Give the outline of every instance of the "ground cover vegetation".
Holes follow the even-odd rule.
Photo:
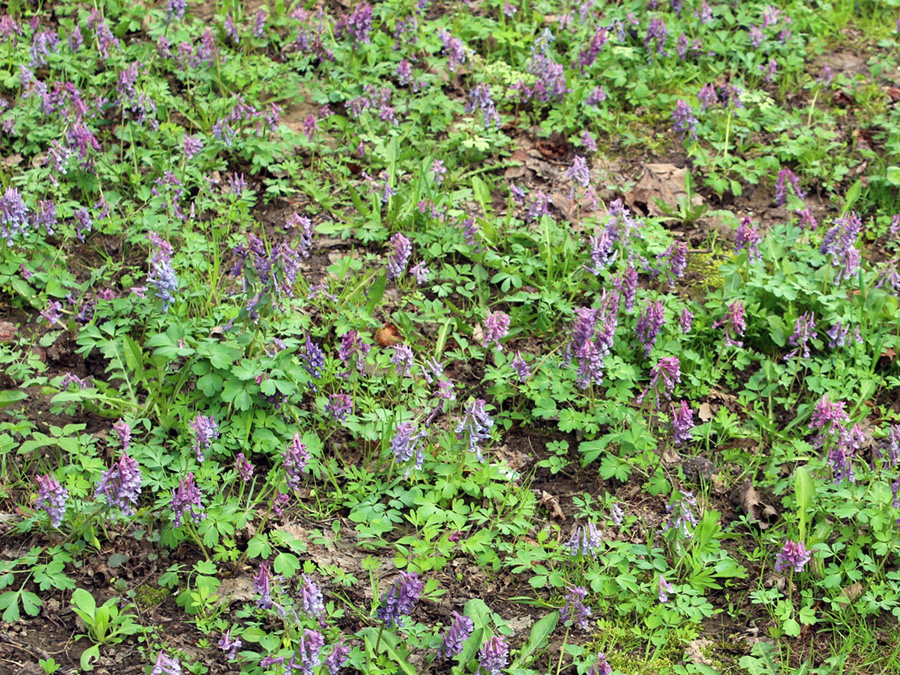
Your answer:
[[[898,251],[900,247],[900,89],[896,88],[900,26],[898,1],[515,0],[343,2],[11,1],[0,16],[0,505],[0,672],[367,674],[900,673],[900,337]]]

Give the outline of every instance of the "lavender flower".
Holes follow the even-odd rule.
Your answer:
[[[590,174],[588,165],[584,157],[576,155],[571,166],[565,171],[565,177],[580,185],[585,189],[589,187],[590,183]]]
[[[587,594],[587,589],[580,586],[568,586],[568,592],[565,598],[565,603],[563,608],[560,613],[560,619],[565,623],[571,622],[576,623],[584,630],[589,628],[588,619],[591,615],[592,611],[590,607],[584,605],[583,601]]]
[[[799,180],[795,174],[789,168],[784,168],[779,171],[776,182],[775,187],[776,194],[775,199],[776,206],[782,206],[786,200],[786,188],[788,184],[792,187],[794,192],[799,199],[803,199],[805,194],[800,187]]]
[[[304,363],[304,367],[311,377],[318,380],[322,375],[325,365],[325,357],[324,353],[318,345],[307,335],[305,345],[305,353],[299,356]]]
[[[606,94],[602,86],[596,86],[590,93],[585,101],[585,104],[592,107],[596,107],[601,103],[606,100]]]
[[[336,675],[344,666],[349,658],[351,648],[342,642],[344,641],[338,641],[334,646],[329,656],[325,659],[324,664],[330,675]]]
[[[242,641],[238,638],[232,638],[230,635],[230,629],[225,632],[217,643],[218,648],[222,651],[226,653],[226,657],[230,660],[236,659],[238,649],[242,648]]]
[[[296,654],[292,656],[292,660],[299,655],[300,665],[293,665],[288,672],[295,670],[299,670],[305,675],[311,675],[322,662],[321,655],[321,650],[324,645],[324,637],[317,631],[305,629],[300,637],[298,649]]]
[[[651,380],[647,387],[636,400],[640,405],[649,391],[654,390],[658,407],[661,396],[663,400],[670,401],[674,391],[674,387],[676,383],[680,382],[680,362],[678,357],[662,357],[657,364],[651,371]]]
[[[728,305],[728,309],[724,318],[713,323],[713,329],[724,325],[725,333],[725,342],[726,346],[743,347],[743,342],[735,340],[732,336],[732,331],[736,337],[742,337],[746,329],[744,304],[741,300],[737,300]]]
[[[271,507],[273,514],[277,517],[282,517],[284,513],[284,509],[290,501],[292,495],[284,493],[281,493],[277,488],[273,497]]]
[[[697,98],[701,106],[701,113],[709,107],[718,103],[718,98],[714,85],[707,83],[698,91]]]
[[[195,483],[193,473],[188,473],[185,478],[180,480],[178,488],[173,489],[173,496],[171,506],[174,516],[174,522],[176,528],[181,526],[185,510],[188,511],[195,525],[207,516],[203,511],[202,500],[202,495]]]
[[[151,671],[150,675],[181,675],[182,672],[178,658],[169,658],[162,650],[158,654],[157,659]]]
[[[166,23],[171,23],[173,20],[178,21],[182,20],[185,14],[187,4],[187,0],[168,0],[166,19]]]
[[[458,66],[466,63],[466,57],[465,48],[461,40],[452,36],[447,30],[441,29],[438,34],[438,38],[443,42],[442,52],[448,55],[449,59],[448,68],[450,72],[454,72]]]
[[[652,350],[661,329],[666,324],[662,300],[654,302],[648,302],[644,310],[640,313],[635,327],[635,331],[639,342],[643,345],[645,356],[648,356]]]
[[[617,280],[617,288],[622,295],[624,303],[624,307],[626,311],[631,311],[634,309],[638,284],[638,272],[634,265],[629,264],[625,270],[621,281]]]
[[[148,237],[155,248],[150,258],[150,272],[147,278],[147,283],[156,289],[155,296],[163,302],[163,311],[167,312],[169,307],[175,300],[175,293],[178,287],[178,280],[171,262],[172,249],[168,242],[160,238],[153,232]]]
[[[28,208],[15,187],[9,186],[0,199],[0,236],[6,239],[8,246],[12,246],[15,238],[26,234],[29,218]]]
[[[404,422],[397,425],[391,443],[391,449],[398,463],[403,463],[407,462],[415,456],[415,469],[421,469],[423,460],[423,455],[422,451],[419,447],[419,442],[428,435],[425,432],[419,433],[415,424],[411,422]]]
[[[791,540],[787,540],[784,544],[782,550],[776,556],[776,561],[775,570],[780,570],[792,567],[795,572],[802,572],[804,568],[811,558],[811,552],[807,551],[803,543]]]
[[[616,241],[610,229],[607,227],[600,229],[599,233],[590,237],[592,266],[584,265],[584,269],[598,277],[600,272],[614,262],[617,256],[617,253],[614,248]]]
[[[679,490],[681,496],[679,497],[673,493],[672,500],[665,508],[670,515],[670,517],[666,525],[663,529],[663,533],[672,530],[676,530],[685,538],[693,538],[693,530],[689,528],[697,527],[698,521],[691,508],[697,506],[697,502],[692,492],[687,492]]]
[[[417,285],[421,285],[427,281],[430,274],[429,268],[425,265],[424,261],[421,261],[411,268],[410,272],[416,280]]]
[[[620,526],[624,520],[625,514],[623,510],[618,503],[613,503],[610,509],[610,517],[612,521],[616,526]]]
[[[694,313],[687,308],[683,308],[679,316],[679,324],[682,331],[685,335],[691,331],[694,317]]]
[[[758,228],[754,227],[749,216],[745,216],[742,220],[736,232],[735,239],[735,255],[745,248],[748,252],[750,261],[761,260],[762,256],[758,250],[758,246],[763,237]]]
[[[458,439],[467,438],[469,451],[474,453],[480,462],[483,458],[481,450],[478,444],[491,439],[491,432],[494,422],[485,409],[486,402],[481,399],[472,399],[465,405],[463,418],[456,427],[456,435]]]
[[[190,424],[191,429],[195,432],[196,436],[194,447],[196,453],[197,461],[201,464],[205,459],[203,450],[208,450],[211,446],[212,442],[220,436],[219,428],[213,416],[203,416],[198,413],[194,420]]]
[[[301,578],[303,583],[300,590],[301,610],[312,618],[322,620],[325,610],[324,602],[322,593],[318,585],[314,583],[308,575],[302,573]]]
[[[353,402],[351,396],[342,392],[331,394],[329,401],[325,407],[325,412],[331,415],[334,420],[340,423],[345,422],[353,410]]]
[[[647,50],[649,62],[652,63],[654,55],[654,50],[658,55],[667,56],[665,46],[669,34],[664,22],[661,18],[652,18],[648,28],[644,42]]]
[[[588,522],[586,525],[578,526],[573,532],[565,546],[569,551],[572,556],[595,557],[599,555],[602,542],[602,533],[593,522]]]
[[[829,436],[836,435],[842,427],[842,422],[848,419],[844,401],[831,402],[825,393],[821,398],[815,405],[813,416],[807,428],[820,430],[816,437],[812,440],[812,445],[816,448],[821,448]]]
[[[394,353],[391,358],[391,363],[395,365],[395,370],[398,376],[403,377],[410,377],[414,363],[414,355],[412,350],[406,343],[401,343],[394,346]]]
[[[831,451],[829,452],[828,459],[833,471],[834,483],[839,484],[845,477],[852,483],[856,481],[853,466],[853,459],[857,451],[859,451],[865,441],[865,435],[857,423],[849,430],[840,424],[836,427],[837,435],[836,440]]]
[[[825,234],[820,250],[823,255],[827,254],[832,256],[832,266],[841,268],[834,282],[839,284],[842,279],[855,275],[859,269],[860,257],[859,250],[854,246],[862,229],[862,222],[856,212],[851,212],[845,216],[835,221],[833,225]]]
[[[517,351],[510,365],[517,375],[520,382],[524,382],[531,376],[531,371],[527,362],[522,358],[521,353]]]
[[[585,130],[581,137],[581,142],[586,151],[591,152],[597,152],[597,146],[596,142],[593,137],[589,131]]]
[[[66,510],[66,504],[69,494],[67,490],[63,488],[53,475],[47,474],[45,475],[36,477],[38,488],[38,498],[36,502],[36,507],[44,509],[49,516],[51,525],[58,528],[62,521]]]
[[[361,340],[357,331],[353,330],[344,334],[341,338],[341,344],[338,351],[338,358],[347,365],[350,365],[351,357],[356,356],[356,367],[361,373],[363,369],[363,358],[370,352],[370,346]]]
[[[402,275],[407,265],[412,252],[412,246],[408,238],[399,232],[390,237],[389,244],[393,249],[388,262],[387,278],[389,281],[397,279]]]
[[[390,587],[387,594],[383,599],[384,605],[377,610],[377,618],[388,627],[394,626],[403,627],[403,621],[400,615],[410,615],[424,587],[416,572],[400,572]]]
[[[136,503],[141,490],[142,477],[140,469],[136,461],[130,457],[124,450],[119,460],[108,470],[103,473],[95,491],[96,498],[103,495],[110,507],[119,507],[122,513],[127,516],[133,513],[133,507]]]
[[[889,431],[889,435],[885,445],[887,450],[891,466],[894,467],[900,462],[900,424],[892,424]]]
[[[447,170],[445,166],[443,161],[437,159],[432,162],[431,170],[434,178],[434,182],[439,186],[441,185],[446,174]]]
[[[797,347],[785,356],[786,360],[794,358],[799,354],[808,359],[810,356],[810,352],[808,344],[811,332],[815,333],[815,313],[806,312],[797,319],[795,325],[795,329],[789,340],[789,345]]]
[[[673,126],[674,131],[679,134],[679,138],[683,141],[686,134],[694,141],[697,137],[696,130],[697,120],[694,116],[691,107],[681,99],[677,99],[676,108],[672,114]]]
[[[692,430],[694,426],[693,417],[693,413],[686,401],[682,401],[678,407],[672,406],[672,422],[673,440],[676,445],[682,442],[687,442],[693,440],[692,435]]]
[[[349,36],[354,43],[363,44],[370,44],[370,39],[369,34],[372,28],[373,16],[373,7],[366,2],[362,2],[355,7],[350,14],[341,16],[334,27],[334,36],[339,39],[346,35]]]
[[[670,585],[661,574],[658,581],[658,599],[660,603],[664,603],[668,602],[669,598],[668,593],[670,593],[674,590],[671,584]]]
[[[465,113],[471,113],[478,110],[482,111],[483,121],[483,125],[486,129],[493,123],[499,128],[502,123],[492,98],[490,86],[482,83],[477,85],[469,93],[469,102],[466,106]]]
[[[283,465],[286,483],[291,490],[295,490],[299,489],[302,479],[302,474],[307,473],[306,468],[310,458],[310,454],[299,433],[294,433],[291,442],[288,446],[283,456],[284,460]]]
[[[192,159],[202,151],[203,147],[203,143],[201,139],[195,136],[186,135],[183,141],[182,148],[186,160],[190,161]]]
[[[269,573],[269,565],[268,561],[261,561],[257,576],[254,578],[253,587],[255,593],[259,594],[257,601],[257,607],[264,610],[272,608],[274,604],[271,597],[271,577]]]
[[[479,669],[476,675],[501,675],[501,671],[509,664],[509,649],[504,637],[492,636],[486,640],[479,652],[479,658],[480,662]]]
[[[666,277],[668,285],[674,288],[675,284],[674,279],[683,277],[687,266],[687,245],[683,242],[674,242],[667,250],[657,256],[657,261],[660,266],[666,263]]]
[[[507,335],[510,323],[510,318],[508,314],[499,311],[497,312],[488,312],[484,322],[484,326],[483,347],[488,348],[493,343],[496,349],[501,349],[500,340]]]
[[[259,38],[264,38],[265,25],[267,16],[263,9],[259,8],[255,17],[253,32],[254,37]]]
[[[611,667],[607,661],[605,655],[602,653],[598,653],[596,662],[591,667],[587,675],[611,675],[612,671]]]
[[[235,460],[235,467],[239,476],[244,483],[248,483],[252,478],[254,471],[254,466],[246,457],[242,451],[237,456]]]
[[[450,626],[445,631],[441,645],[438,650],[438,658],[448,659],[461,653],[463,649],[463,645],[473,631],[474,627],[473,620],[467,616],[458,613],[454,611],[452,614],[453,619]]]

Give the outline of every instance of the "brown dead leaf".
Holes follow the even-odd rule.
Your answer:
[[[712,664],[711,660],[703,654],[703,650],[714,644],[711,640],[701,638],[693,640],[687,644],[684,653],[684,660],[692,662],[700,665],[711,666]]]
[[[540,504],[548,509],[551,519],[560,522],[562,522],[567,518],[561,508],[557,498],[546,491],[541,491]]]
[[[377,343],[383,347],[388,347],[404,342],[397,327],[392,324],[387,324],[375,331],[374,337]]]
[[[761,530],[769,528],[769,521],[777,515],[777,511],[772,507],[764,503],[760,502],[758,494],[750,479],[746,479],[742,485],[736,489],[732,496],[732,503],[740,506],[751,522],[757,522]]]
[[[656,202],[657,199],[668,207],[677,209],[679,198],[686,198],[685,183],[687,169],[677,167],[672,164],[654,163],[646,165],[645,173],[631,191],[625,195],[625,200],[628,206],[634,211],[636,204],[645,206],[650,215],[657,216],[662,216],[666,215]],[[696,194],[692,194],[691,200],[693,204],[699,206],[703,204],[703,198]]]
[[[667,467],[672,467],[676,465],[680,462],[680,456],[674,449],[670,448],[666,448],[663,452],[661,457],[663,465]]]
[[[704,422],[707,422],[715,418],[715,413],[712,407],[709,402],[703,402],[700,406],[698,414],[699,419]]]
[[[555,192],[550,195],[550,201],[557,209],[566,220],[570,219],[574,210],[574,201],[561,193]]]
[[[17,325],[4,321],[0,323],[0,342],[9,342],[15,339],[17,332]]]
[[[252,599],[255,595],[253,585],[253,581],[249,575],[242,575],[235,577],[227,578],[222,581],[217,591],[218,596],[231,602],[244,602]]]
[[[3,158],[0,164],[4,168],[12,168],[18,166],[22,161],[22,154],[16,153]]]
[[[855,582],[842,589],[841,594],[837,599],[838,602],[845,604],[855,601],[863,592],[863,586],[861,582]]]

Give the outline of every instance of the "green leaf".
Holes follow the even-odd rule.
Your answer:
[[[895,166],[891,166],[887,168],[886,174],[886,178],[889,183],[894,186],[900,186],[900,167]]]
[[[786,635],[791,637],[795,637],[799,636],[801,630],[801,626],[796,620],[792,619],[788,619],[783,623],[782,627]]]
[[[554,611],[542,619],[535,623],[531,630],[528,644],[523,648],[513,664],[512,668],[524,666],[528,663],[527,659],[534,653],[545,646],[550,635],[557,626],[559,615],[558,611]]]
[[[4,390],[0,392],[0,408],[4,408],[24,399],[29,395],[25,392],[20,390]]]
[[[475,628],[489,628],[491,611],[484,601],[476,598],[468,601],[464,608],[464,614],[472,619]]]
[[[373,314],[375,308],[383,297],[387,282],[387,278],[385,273],[382,273],[375,281],[370,288],[368,298],[369,298],[366,306],[366,310],[369,315]]]
[[[407,661],[405,654],[401,653],[400,648],[400,640],[394,633],[386,631],[381,631],[380,628],[370,627],[361,632],[365,639],[367,651],[374,654],[375,650],[375,645],[378,644],[381,652],[387,653],[390,658],[400,669],[406,675],[418,675],[415,667]]]
[[[799,524],[800,543],[805,543],[807,534],[808,512],[812,509],[815,492],[815,484],[807,468],[801,466],[796,469],[795,476],[795,491],[796,495]]]
[[[83,671],[92,671],[94,667],[92,662],[97,660],[100,656],[99,645],[94,644],[83,652],[80,658],[80,666]]]
[[[463,649],[456,657],[458,663],[464,667],[473,660],[477,652],[482,645],[484,633],[484,628],[479,627],[474,630],[463,644]]]
[[[274,570],[279,574],[283,574],[286,578],[292,578],[301,567],[298,557],[292,554],[293,553],[282,552],[275,559],[273,565]]]
[[[77,610],[79,610],[92,619],[96,613],[96,603],[91,593],[83,589],[79,588],[74,591],[71,599],[73,607]],[[83,615],[81,619],[85,619]]]
[[[19,620],[20,616],[19,607],[19,591],[7,591],[0,595],[0,609],[4,609],[2,616],[2,620],[8,623],[14,623]]]
[[[862,194],[862,180],[857,180],[850,188],[847,192],[845,197],[845,201],[841,211],[841,217],[843,217],[852,207]]]

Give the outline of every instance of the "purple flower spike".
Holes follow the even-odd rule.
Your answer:
[[[325,411],[331,415],[335,421],[341,423],[345,421],[353,411],[353,402],[351,396],[342,392],[330,395],[329,403],[325,407]]]
[[[691,107],[684,101],[678,98],[675,111],[672,113],[673,127],[674,131],[679,134],[679,138],[683,141],[686,134],[694,141],[697,137],[696,130],[697,120],[694,116]]]
[[[854,245],[862,229],[862,222],[856,212],[851,212],[835,221],[833,225],[826,233],[819,251],[824,255],[832,255],[832,266],[841,268],[835,280],[836,285],[844,279],[856,275],[860,265],[860,252]]]
[[[324,602],[322,593],[318,585],[314,583],[308,575],[302,573],[301,578],[303,582],[300,593],[301,605],[301,609],[309,616],[316,619],[322,620],[325,610]]]
[[[239,476],[244,483],[248,483],[252,478],[254,471],[254,466],[246,457],[243,453],[239,453],[235,460],[235,467]]]
[[[816,329],[815,322],[815,313],[806,312],[796,320],[794,332],[789,339],[789,344],[797,348],[783,357],[787,360],[794,358],[799,354],[804,358],[810,358],[810,352],[808,343],[812,333],[813,335]]]
[[[158,654],[157,659],[151,671],[150,675],[181,675],[182,672],[178,658],[169,658],[162,650]]]
[[[254,580],[253,586],[254,590],[259,596],[256,603],[258,608],[265,609],[271,609],[274,605],[271,596],[271,577],[269,571],[269,565],[268,561],[262,561],[260,565],[258,573]]]
[[[591,667],[587,675],[611,675],[612,669],[603,653],[598,653],[596,662]]]
[[[113,430],[116,432],[123,447],[123,451],[128,451],[131,443],[131,430],[129,425],[123,420],[121,419],[113,425]]]
[[[389,258],[388,265],[387,279],[390,281],[400,278],[405,270],[412,252],[412,246],[408,238],[399,232],[390,237],[389,244],[393,250]]]
[[[792,567],[795,572],[802,572],[804,568],[811,558],[811,552],[807,551],[803,543],[791,540],[787,540],[784,544],[782,550],[776,555],[776,561],[775,570],[780,570]]]
[[[570,168],[566,170],[565,177],[580,185],[585,189],[589,187],[590,183],[590,172],[585,158],[578,155],[576,155]]]
[[[203,449],[208,450],[213,442],[220,434],[218,426],[213,416],[204,416],[199,414],[196,417],[190,424],[191,429],[196,433],[195,448],[198,463],[202,463],[205,459]]]
[[[310,457],[309,451],[302,441],[302,437],[299,433],[295,433],[284,455],[284,465],[285,479],[290,489],[294,490],[299,489],[302,479],[302,474],[306,473],[306,467]]]
[[[510,318],[507,313],[499,312],[488,312],[484,322],[484,330],[483,345],[486,349],[493,343],[496,349],[501,349],[500,340],[507,335],[510,323]]]
[[[464,409],[464,417],[456,427],[456,435],[459,440],[467,436],[469,452],[474,452],[480,462],[483,458],[481,450],[478,444],[491,439],[491,432],[494,422],[485,410],[486,402],[481,399],[469,400]]]
[[[107,502],[110,507],[119,507],[124,516],[131,515],[141,490],[142,477],[140,469],[136,461],[129,457],[127,453],[123,451],[121,457],[110,469],[103,473],[95,491],[96,498],[102,495],[106,497]]]
[[[586,525],[577,527],[572,534],[566,545],[572,556],[595,557],[599,554],[602,541],[602,533],[593,522],[588,522]]]
[[[339,641],[334,646],[329,656],[325,659],[324,664],[330,675],[336,675],[342,669],[349,659],[349,655],[351,650],[349,646],[343,643],[343,641]]]
[[[758,246],[763,237],[758,228],[754,227],[749,216],[746,216],[741,222],[736,232],[735,239],[735,255],[745,248],[748,252],[750,261],[761,260],[762,256],[758,250]]]
[[[218,648],[222,651],[226,653],[227,658],[230,660],[236,659],[238,649],[242,648],[242,641],[238,638],[232,638],[230,635],[230,629],[225,632],[217,643]]]
[[[660,603],[664,603],[668,602],[669,598],[668,593],[670,593],[674,590],[671,584],[670,585],[661,574],[658,581],[658,599]]]
[[[515,356],[510,365],[517,375],[520,382],[524,382],[531,376],[531,370],[527,362],[522,358],[521,353],[517,351]]]
[[[684,442],[692,441],[692,430],[694,426],[693,417],[693,413],[686,401],[682,401],[678,407],[673,406],[672,414],[673,416],[672,422],[673,438],[675,445]]]
[[[298,649],[295,656],[299,656],[300,661],[299,665],[293,665],[288,672],[292,672],[296,669],[302,673],[311,675],[322,662],[321,655],[321,650],[324,645],[324,638],[319,632],[309,629],[305,629],[299,641]]]
[[[402,615],[410,615],[423,590],[423,585],[416,572],[400,572],[390,587],[385,597],[383,606],[377,610],[377,618],[388,627],[394,626],[403,627]]]
[[[777,206],[782,206],[786,201],[786,192],[787,184],[791,186],[794,192],[799,199],[803,199],[805,195],[800,186],[798,177],[788,168],[784,168],[779,171],[775,186],[776,193],[775,202]]]
[[[410,421],[398,424],[391,442],[391,449],[398,463],[403,463],[407,462],[415,456],[415,469],[421,469],[423,460],[423,454],[419,444],[422,439],[428,436],[426,432],[418,432],[416,425]]]
[[[501,675],[502,670],[509,664],[509,649],[504,637],[492,636],[484,643],[479,653],[480,664],[477,675]]]
[[[453,619],[451,624],[447,629],[443,637],[442,643],[438,651],[438,658],[448,659],[461,653],[463,649],[463,645],[473,631],[474,627],[473,620],[467,616],[462,615],[454,611],[452,615]]]
[[[657,405],[659,405],[660,398],[667,401],[671,399],[674,392],[674,387],[676,383],[680,382],[680,362],[678,357],[662,357],[655,367],[651,370],[651,379],[647,388],[643,391],[636,401],[640,404],[651,390],[655,392]]]
[[[560,613],[560,619],[565,623],[571,622],[575,623],[584,630],[587,630],[589,626],[588,619],[592,613],[591,607],[585,606],[583,602],[586,596],[587,592],[586,588],[579,586],[568,586],[568,593],[565,598],[565,604]]]
[[[725,335],[725,342],[726,346],[743,347],[743,342],[736,340],[732,337],[732,333],[737,337],[742,337],[746,329],[745,314],[744,306],[742,300],[737,300],[728,305],[728,309],[724,318],[713,323],[713,329],[724,325]]]
[[[691,331],[694,318],[693,312],[686,308],[684,308],[679,316],[679,324],[682,331],[685,335]]]
[[[654,302],[649,302],[644,309],[639,315],[635,328],[638,339],[644,348],[645,356],[648,356],[652,350],[661,329],[666,324],[662,300]]]
[[[173,495],[171,507],[174,515],[174,519],[175,527],[180,527],[186,510],[196,526],[206,515],[203,510],[202,501],[202,495],[195,482],[193,473],[188,473],[185,478],[180,480],[178,488],[173,490]]]
[[[58,528],[63,519],[69,494],[51,474],[47,474],[42,477],[38,476],[36,479],[38,486],[38,498],[36,504],[37,508],[42,508],[46,511],[50,518],[51,525]]]

